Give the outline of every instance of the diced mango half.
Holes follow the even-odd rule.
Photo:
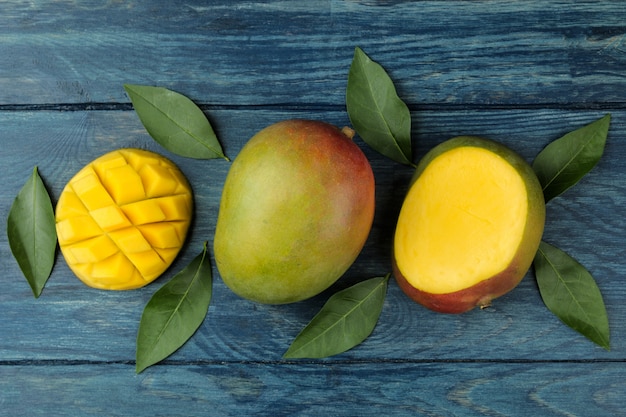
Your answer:
[[[59,199],[56,209],[56,227],[61,250],[69,266],[79,279],[89,286],[102,289],[119,290],[139,288],[154,280],[164,272],[175,259],[184,242],[192,216],[193,202],[191,187],[178,167],[161,155],[149,151],[128,148],[111,152],[96,159],[83,168],[68,182]]]

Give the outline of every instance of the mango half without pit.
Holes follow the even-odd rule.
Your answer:
[[[530,267],[543,233],[545,218],[545,203],[541,186],[531,167],[522,157],[503,145],[484,138],[463,136],[451,139],[433,148],[419,163],[399,215],[394,238],[393,269],[398,284],[409,297],[432,310],[444,313],[463,313],[477,306],[486,307],[495,298],[508,292],[518,285]]]
[[[246,299],[265,304],[284,304],[303,300],[316,295],[329,287],[353,264],[363,247],[369,234],[374,214],[374,177],[369,161],[352,139],[353,131],[349,129],[342,130],[325,122],[305,120],[287,120],[269,126],[252,137],[233,161],[224,185],[214,239],[214,255],[221,278],[233,292]]]
[[[71,179],[63,190],[56,207],[56,226],[61,251],[69,266],[76,276],[87,285],[98,289],[123,290],[139,288],[151,282],[163,273],[175,259],[184,242],[190,224],[193,208],[192,192],[189,184],[180,170],[170,161],[161,155],[145,150],[126,148],[107,153],[88,164]]]

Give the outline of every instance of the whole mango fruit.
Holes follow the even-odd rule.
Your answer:
[[[464,136],[451,139],[433,148],[419,163],[399,215],[394,238],[393,268],[396,279],[402,289],[410,298],[435,311],[446,313],[462,313],[477,306],[484,307],[490,305],[491,300],[508,292],[518,285],[530,267],[542,237],[545,219],[545,204],[542,188],[532,168],[522,157],[503,145],[484,138]]]
[[[252,137],[233,161],[224,184],[214,239],[214,254],[217,268],[224,282],[233,292],[246,299],[265,304],[284,304],[303,300],[318,294],[333,284],[353,264],[366,242],[373,220],[375,201],[375,187],[374,176],[368,159],[352,139],[353,131],[347,128],[342,130],[325,122],[305,120],[286,120],[265,128]]]

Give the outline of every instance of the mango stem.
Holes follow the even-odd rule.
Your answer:
[[[342,133],[350,139],[353,139],[355,135],[356,131],[351,128],[347,126],[344,126],[341,130]]]

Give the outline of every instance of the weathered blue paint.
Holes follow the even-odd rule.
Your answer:
[[[434,415],[605,416],[622,415],[626,409],[626,29],[626,8],[623,2],[509,1],[215,1],[23,2],[9,0],[0,5],[0,218],[5,219],[14,197],[36,164],[55,201],[71,176],[88,161],[115,148],[131,146],[153,149],[175,160],[194,187],[197,209],[190,239],[173,267],[157,282],[137,291],[112,293],[89,289],[74,278],[60,256],[40,298],[35,300],[9,251],[5,221],[0,222],[0,415],[90,416],[229,415],[367,416]],[[377,211],[373,231],[361,257],[332,289],[311,300],[287,306],[261,306],[239,299],[226,288],[215,270],[214,295],[207,319],[189,343],[163,363],[134,375],[135,336],[143,307],[154,291],[198,253],[204,240],[212,241],[221,189],[230,163],[222,160],[198,161],[170,155],[149,138],[124,94],[123,83],[165,86],[187,95],[203,107],[231,159],[256,131],[279,120],[295,117],[325,120],[340,126],[348,124],[344,101],[347,72],[356,45],[388,69],[412,112],[416,160],[435,144],[460,133],[486,136],[505,143],[530,161],[548,142],[609,112],[613,115],[606,151],[600,163],[581,183],[549,204],[545,239],[570,252],[594,274],[605,298],[611,326],[611,352],[600,349],[562,324],[543,305],[531,272],[516,290],[496,301],[491,309],[454,316],[434,314],[407,299],[392,280],[378,328],[362,345],[344,354],[323,360],[283,361],[281,357],[291,341],[334,291],[358,280],[388,273],[392,230],[412,170],[381,157],[356,138],[372,162],[377,182]]]

